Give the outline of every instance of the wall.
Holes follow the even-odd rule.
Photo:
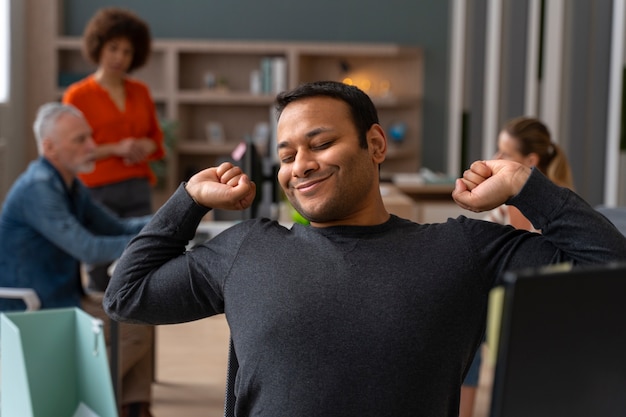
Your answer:
[[[604,202],[604,168],[607,157],[606,152],[607,140],[611,45],[612,1],[604,0],[589,2],[585,0],[576,0],[569,3],[569,23],[566,27],[568,43],[566,44],[565,65],[569,70],[564,82],[563,119],[562,134],[571,164],[574,169],[574,177],[577,192],[584,196],[591,204],[596,205]]]
[[[424,48],[425,64],[425,92],[423,112],[423,165],[435,170],[445,170],[447,137],[446,128],[448,69],[448,40],[449,0],[420,0],[416,1],[390,0],[384,2],[369,0],[319,0],[313,1],[293,0],[288,2],[276,0],[230,0],[226,1],[208,0],[180,0],[176,2],[159,2],[157,8],[152,0],[111,0],[92,2],[81,0],[64,0],[64,35],[80,36],[87,20],[98,8],[106,6],[122,6],[135,11],[149,23],[154,37],[179,38],[288,40],[321,41],[388,42],[420,46]]]
[[[475,159],[490,157],[495,149],[497,134],[503,123],[511,118],[524,114],[537,116],[547,124],[552,134],[552,139],[562,147],[571,164],[576,191],[592,205],[606,204],[614,193],[611,174],[606,168],[618,151],[618,145],[613,146],[609,103],[612,90],[620,91],[621,85],[612,87],[611,72],[613,59],[618,60],[612,55],[614,7],[624,0],[583,0],[561,1],[516,0],[466,0],[465,58],[463,99],[464,123],[462,152],[461,157],[465,166]],[[496,27],[490,17],[495,3],[500,14]],[[498,58],[491,60],[494,50]],[[496,65],[486,65],[492,60]],[[496,97],[489,95],[495,91]]]
[[[10,144],[21,143],[26,138],[22,128],[25,118],[24,111],[25,59],[25,31],[23,25],[12,25],[10,34],[11,40],[10,96],[9,103],[0,105],[0,138],[4,139],[8,145],[1,163],[7,165],[0,168],[0,204],[2,204],[5,195],[16,176],[24,167],[20,163],[24,158],[25,148],[12,146]],[[23,1],[12,0],[10,4],[11,22],[23,21],[25,12]]]

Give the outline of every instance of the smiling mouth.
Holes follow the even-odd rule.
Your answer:
[[[301,192],[305,192],[313,188],[314,188],[325,180],[327,178],[317,178],[319,179],[307,180],[307,181],[296,184],[293,188]]]
[[[294,188],[299,191],[303,191],[309,189],[313,187],[319,183],[320,182],[317,181],[313,182],[309,182],[295,186]]]

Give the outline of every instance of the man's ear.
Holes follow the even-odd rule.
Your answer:
[[[368,147],[371,154],[374,162],[378,164],[382,163],[385,159],[387,148],[387,141],[384,130],[379,124],[373,124],[370,128],[367,134]]]
[[[54,140],[48,137],[44,137],[42,141],[42,147],[43,155],[50,157],[54,155],[56,150]]]

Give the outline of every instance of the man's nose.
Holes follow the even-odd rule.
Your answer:
[[[91,150],[95,150],[97,146],[95,142],[95,141],[92,136],[89,136],[89,137],[86,142],[87,147]]]
[[[294,162],[292,168],[292,175],[296,177],[305,177],[317,168],[317,163],[310,152],[305,150],[306,151],[300,151],[296,154]]]

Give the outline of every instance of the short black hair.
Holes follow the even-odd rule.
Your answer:
[[[122,37],[128,39],[133,47],[133,58],[128,70],[130,72],[142,66],[146,63],[151,51],[151,35],[148,25],[134,13],[128,10],[121,8],[110,7],[98,10],[94,16],[90,19],[85,28],[83,35],[83,53],[85,57],[94,63],[98,65],[102,49],[105,43],[113,39]]]
[[[276,98],[276,109],[279,117],[287,105],[295,101],[307,98],[322,96],[328,97],[340,100],[344,102],[349,106],[351,115],[359,137],[359,145],[366,150],[368,148],[366,135],[372,125],[379,123],[377,110],[369,96],[357,87],[340,82],[334,81],[317,81],[303,84],[290,91],[280,93]]]

